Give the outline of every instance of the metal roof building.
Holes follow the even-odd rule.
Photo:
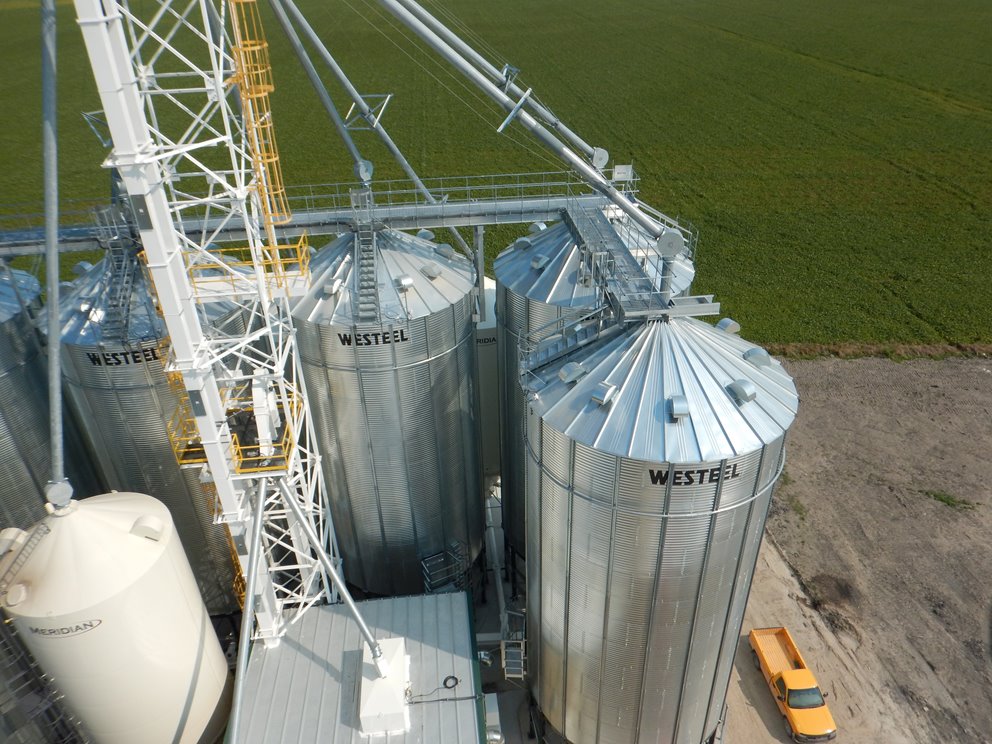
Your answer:
[[[275,648],[254,647],[248,666],[238,744],[312,744],[364,744],[371,739],[361,731],[358,711],[364,642],[358,627],[344,605],[313,607],[290,629]],[[408,702],[410,730],[374,737],[376,744],[462,744],[482,741],[484,711],[467,595],[461,592],[374,600],[358,603],[364,619],[378,640],[405,637],[410,671]]]

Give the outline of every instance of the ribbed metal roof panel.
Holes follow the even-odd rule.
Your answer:
[[[360,731],[358,706],[363,641],[357,626],[343,604],[311,608],[289,630],[279,645],[270,649],[260,645],[253,649],[247,670],[239,744],[313,744],[364,744],[371,739]],[[474,744],[481,739],[476,695],[479,691],[467,599],[463,592],[374,600],[359,603],[358,607],[377,640],[404,637],[410,661],[410,731],[373,738],[380,744],[412,744],[417,743]],[[455,687],[447,690],[442,683],[451,674],[459,680]]]
[[[5,269],[0,272],[0,323],[5,322],[18,315],[27,307],[34,305],[38,302],[40,295],[40,283],[34,276],[24,271]]]
[[[576,237],[566,222],[559,222],[551,227],[517,240],[499,255],[494,264],[495,276],[500,285],[530,301],[573,308],[596,306],[599,302],[599,291],[593,282],[585,283],[579,280],[580,259],[581,251]],[[626,225],[618,234],[633,256],[644,265],[647,275],[657,283],[660,278],[656,275],[661,263],[654,254],[653,243],[648,234]],[[672,292],[678,295],[689,287],[695,275],[693,263],[686,255],[680,254],[673,258],[672,271]]]
[[[475,281],[474,267],[463,255],[437,252],[435,243],[391,229],[385,229],[376,233],[377,275],[382,322],[387,323],[420,318],[443,310],[458,302],[473,288]],[[358,274],[355,270],[354,256],[356,236],[351,232],[339,236],[320,249],[311,262],[312,287],[294,308],[294,316],[313,322],[349,326],[359,324],[356,301]],[[410,281],[402,292],[396,285],[400,277],[407,277]],[[336,284],[339,288],[333,293],[329,290]]]
[[[763,366],[744,358],[744,354],[758,346],[693,318],[677,318],[670,321],[654,321],[634,326],[617,336],[600,341],[539,370],[535,404],[545,422],[577,442],[615,456],[655,462],[711,462],[751,452],[783,436],[794,419],[798,405],[798,396],[792,379],[776,360],[769,358]],[[738,379],[752,383],[756,394],[753,400],[741,404],[727,388]],[[578,362],[588,371],[575,383],[566,383],[557,374],[569,362]],[[611,402],[601,405],[593,401],[593,394],[601,383],[617,386]],[[688,406],[688,414],[679,420],[671,416],[672,396],[683,396]],[[531,375],[524,383],[536,382]]]
[[[540,232],[518,240],[498,256],[494,264],[494,270],[498,282],[512,292],[534,301],[570,307],[594,306],[598,304],[599,292],[593,284],[587,286],[577,280],[580,263],[580,250],[575,237],[566,224],[562,222]]]

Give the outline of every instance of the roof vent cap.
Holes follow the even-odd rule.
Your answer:
[[[547,256],[536,256],[530,261],[531,268],[537,271],[542,271],[547,265],[550,261],[550,258]]]
[[[450,244],[444,243],[436,245],[435,249],[435,253],[447,259],[452,259],[455,255],[455,251]]]
[[[331,282],[324,285],[323,291],[325,295],[330,296],[337,294],[340,290],[343,283],[340,278],[336,278]]]
[[[526,250],[532,247],[532,242],[530,238],[522,237],[517,239],[514,243],[514,248],[522,250]]]
[[[757,392],[755,385],[751,381],[744,379],[739,379],[728,385],[726,389],[739,405],[752,401],[756,398]]]
[[[416,232],[416,237],[428,241],[434,241],[435,234],[430,230],[422,228]]]
[[[569,362],[562,366],[558,373],[558,377],[565,383],[571,383],[575,382],[585,375],[588,371],[582,364],[574,362]]]
[[[720,320],[716,326],[718,329],[731,334],[736,334],[740,331],[741,327],[738,323],[731,318],[727,317]]]
[[[437,279],[442,274],[442,269],[440,265],[433,261],[427,263],[421,267],[420,272],[426,277],[431,280]]]
[[[605,405],[611,402],[615,395],[617,390],[617,385],[609,383],[605,381],[601,381],[596,387],[591,397],[594,402],[601,406]]]
[[[531,234],[537,234],[547,229],[546,223],[538,221],[533,223],[529,226],[528,231]]]
[[[669,398],[670,415],[675,421],[679,421],[689,415],[689,411],[688,402],[685,396],[681,395],[675,395]]]
[[[404,292],[410,289],[414,285],[414,280],[409,275],[401,275],[395,279],[395,285],[398,291]]]
[[[743,358],[747,361],[758,367],[766,367],[771,365],[771,357],[765,349],[758,347],[750,349],[743,354]]]

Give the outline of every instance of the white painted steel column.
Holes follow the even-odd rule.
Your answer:
[[[251,515],[243,483],[234,479],[229,456],[231,443],[226,410],[212,366],[203,363],[204,340],[193,293],[165,187],[166,177],[145,116],[144,103],[132,65],[121,12],[113,2],[105,6],[98,0],[75,0],[76,12],[115,149],[104,165],[118,169],[134,206],[137,225],[170,339],[176,364],[182,372],[218,498],[235,539],[243,536]],[[268,581],[258,597],[257,618],[261,635],[277,635],[280,621],[274,587]],[[260,556],[260,575],[269,575],[264,556]],[[247,555],[239,555],[245,573]]]

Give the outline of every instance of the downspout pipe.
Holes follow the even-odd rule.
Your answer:
[[[270,4],[283,31],[299,61],[306,73],[310,82],[345,146],[354,163],[354,174],[363,186],[369,186],[372,170],[371,164],[363,158],[332,99],[329,93],[323,84],[313,63],[307,54],[296,31],[292,25],[284,7],[276,0]]]
[[[306,517],[297,501],[297,496],[289,487],[285,480],[280,480],[279,485],[282,492],[284,501],[292,513],[316,554],[324,570],[331,579],[340,596],[359,628],[360,632],[371,651],[376,670],[381,678],[387,678],[389,671],[381,647],[366,623],[345,584],[338,573],[330,557],[324,549],[310,520]]]
[[[42,44],[42,121],[46,263],[46,300],[48,307],[48,383],[51,477],[45,489],[47,499],[58,508],[68,506],[73,490],[65,475],[63,442],[61,353],[59,340],[61,336],[59,307],[60,301],[58,237],[59,208],[58,201],[56,64],[56,25],[55,0],[41,0]]]
[[[378,0],[383,5],[427,44],[459,70],[474,84],[510,113],[515,114],[520,123],[540,141],[580,175],[590,186],[607,196],[611,202],[627,214],[653,238],[658,239],[665,233],[665,227],[643,212],[597,170],[569,148],[495,84],[489,80],[428,27],[396,0]]]
[[[509,94],[519,100],[523,96],[525,91],[508,78],[503,72],[492,64],[415,0],[398,0],[405,8],[478,69]],[[592,160],[597,150],[569,128],[549,109],[532,98],[528,98],[525,105],[587,158]]]
[[[269,0],[273,6],[280,6],[286,10],[316,50],[323,61],[350,97],[369,126],[379,137],[394,159],[400,166],[417,189],[430,204],[438,204],[437,200],[423,182],[394,141],[379,121],[339,64],[331,54],[298,8],[293,0]],[[451,228],[451,233],[465,254],[471,256],[473,251],[456,228]]]
[[[233,743],[237,742],[240,723],[246,672],[250,653],[252,630],[254,622],[255,586],[258,569],[258,558],[261,548],[261,539],[264,503],[267,486],[267,478],[259,479],[253,515],[252,530],[249,546],[247,572],[245,578],[246,592],[239,638],[238,655],[236,663],[235,685],[232,703],[232,711],[229,721],[227,741]]]

